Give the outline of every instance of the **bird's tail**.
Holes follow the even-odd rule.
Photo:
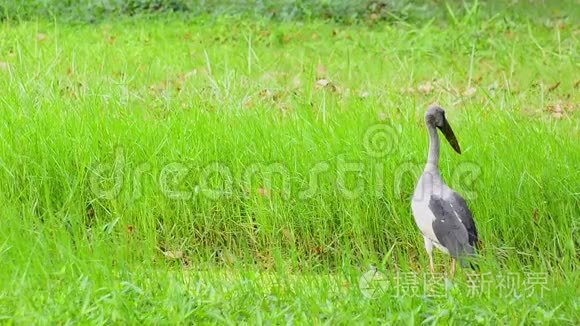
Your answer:
[[[464,268],[470,268],[477,272],[479,272],[480,269],[478,264],[473,260],[474,256],[470,256],[466,257],[461,257],[458,259],[461,267]]]
[[[459,262],[462,268],[466,268],[468,267],[472,269],[477,272],[479,272],[479,266],[475,260],[476,260],[477,256],[476,251],[474,247],[468,246],[466,249],[466,251],[463,256],[459,257]]]

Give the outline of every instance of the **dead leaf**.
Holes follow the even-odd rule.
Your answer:
[[[135,228],[134,227],[133,225],[129,224],[127,227],[128,234],[129,233],[133,233]]]
[[[264,98],[268,98],[272,97],[273,93],[271,90],[267,89],[264,89],[259,92],[259,96]]]
[[[371,21],[375,21],[379,19],[379,15],[375,13],[372,13],[369,18],[370,18]]]
[[[313,248],[313,252],[317,255],[320,255],[324,253],[324,248],[321,246],[317,246]]]
[[[6,62],[4,62],[0,61],[0,70],[8,71],[10,67],[10,65]]]
[[[339,86],[327,79],[319,79],[315,84],[315,89],[319,90],[322,89],[328,89],[332,91],[332,92],[341,93],[341,89]]]
[[[552,117],[557,118],[555,119],[560,119],[564,117],[565,112],[560,102],[559,102],[554,105],[552,105],[548,106],[547,110],[551,113]]]
[[[560,28],[558,29],[563,30],[567,28],[567,24],[563,21],[565,20],[559,19],[561,20],[558,20],[556,24],[557,28]]]
[[[559,80],[557,83],[553,85],[548,88],[548,92],[552,92],[553,91],[559,87],[561,83]]]
[[[164,251],[163,254],[167,259],[175,260],[178,259],[182,259],[183,257],[183,252],[178,250],[179,251],[172,252],[174,251]]]
[[[268,189],[261,187],[257,189],[258,194],[263,197],[270,197],[270,191]]]
[[[471,97],[476,94],[477,89],[474,87],[469,87],[463,91],[462,95],[465,97]]]
[[[420,83],[417,87],[417,91],[424,94],[429,94],[433,92],[434,88],[433,84],[429,81],[426,82],[421,84]]]
[[[276,106],[280,112],[284,115],[285,115],[292,110],[292,106],[290,104],[283,102],[278,102]]]
[[[332,83],[327,79],[320,79],[316,81],[315,87],[318,89],[320,89],[328,86]]]
[[[538,222],[538,209],[536,208],[534,208],[533,215],[533,220],[536,225]]]
[[[47,35],[43,33],[39,33],[36,35],[36,39],[38,42],[42,42],[46,40],[47,39]]]

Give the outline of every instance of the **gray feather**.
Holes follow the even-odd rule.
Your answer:
[[[468,244],[477,249],[478,245],[478,235],[472,213],[471,212],[464,199],[457,193],[453,192],[449,199],[447,199],[452,206],[463,225],[466,229],[468,234]]]
[[[435,219],[432,224],[433,229],[439,243],[448,250],[450,255],[455,258],[460,260],[461,265],[465,265],[461,258],[474,253],[474,247],[470,241],[472,237],[469,234],[468,229],[464,223],[471,224],[469,228],[475,230],[475,226],[471,217],[471,213],[469,213],[469,219],[465,211],[466,206],[461,206],[461,203],[456,198],[444,199],[436,195],[432,195],[429,203],[429,207],[434,215]]]

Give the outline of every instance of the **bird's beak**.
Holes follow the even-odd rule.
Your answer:
[[[457,153],[461,154],[461,150],[458,142],[451,127],[446,118],[444,120],[443,126],[439,128],[449,143],[452,147]]]

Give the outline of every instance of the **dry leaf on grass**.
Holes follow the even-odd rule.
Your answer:
[[[327,77],[327,68],[323,65],[319,63],[316,68],[316,73],[317,79],[323,79]]]
[[[283,98],[284,94],[283,92],[279,91],[275,91],[268,89],[264,89],[260,91],[258,95],[262,98],[268,100],[270,100],[274,102],[277,102]]]
[[[290,104],[283,102],[277,102],[276,107],[284,116],[292,110],[292,106]]]
[[[183,252],[179,250],[177,251],[164,251],[163,254],[167,259],[173,260],[182,259],[183,257]]]
[[[463,91],[462,94],[465,97],[470,97],[474,96],[477,90],[475,87],[469,87]]]
[[[552,105],[548,106],[547,110],[551,113],[552,117],[559,119],[563,118],[564,114],[564,111],[562,107],[558,102],[556,105]]]
[[[328,86],[332,84],[331,83],[328,79],[320,79],[316,81],[315,87],[318,89],[320,89]]]
[[[565,114],[575,111],[576,107],[573,103],[560,101],[555,104],[547,106],[546,111],[550,113],[553,117],[557,119],[561,119],[567,115]]]
[[[0,70],[8,71],[10,67],[10,65],[6,62],[4,62],[0,61]]]
[[[46,40],[47,39],[47,35],[43,33],[39,33],[36,35],[36,39],[38,42],[42,42]]]
[[[319,90],[324,89],[328,89],[334,92],[340,93],[340,91],[341,89],[335,84],[329,80],[327,79],[320,79],[316,81],[315,85],[315,89]]]
[[[269,190],[263,187],[261,187],[257,189],[257,192],[260,196],[269,198],[271,194]]]
[[[429,81],[426,82],[421,84],[420,83],[417,87],[417,91],[423,94],[429,94],[433,92],[434,88],[433,84]]]
[[[548,88],[548,92],[551,92],[555,90],[560,86],[561,82],[559,80],[557,83],[553,85]]]
[[[269,99],[273,97],[274,93],[269,89],[264,89],[259,92],[259,96],[263,98]]]

